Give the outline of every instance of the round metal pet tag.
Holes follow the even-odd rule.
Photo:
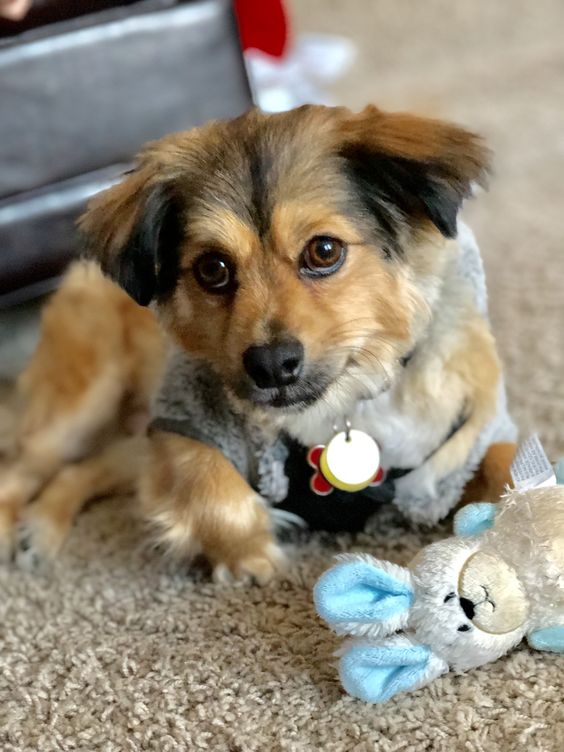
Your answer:
[[[335,435],[329,442],[321,454],[319,466],[323,475],[332,486],[341,490],[352,492],[362,490],[372,484],[380,466],[380,453],[378,445],[372,437],[360,430],[349,429]]]

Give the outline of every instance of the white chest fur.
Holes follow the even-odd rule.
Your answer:
[[[381,452],[382,467],[417,467],[445,440],[457,415],[453,419],[451,410],[431,410],[425,418],[415,406],[409,409],[409,404],[402,409],[399,405],[398,393],[402,388],[395,387],[371,399],[358,400],[352,404],[333,406],[330,401],[321,406],[317,406],[299,415],[289,417],[285,422],[285,428],[292,436],[306,446],[327,443],[335,433],[335,428],[342,430],[345,417],[349,419],[353,428],[366,432],[378,442]]]

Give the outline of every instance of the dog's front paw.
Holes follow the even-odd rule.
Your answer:
[[[59,553],[68,535],[68,525],[49,516],[42,514],[31,506],[27,508],[22,516],[16,529],[15,542],[15,563],[21,569],[28,571],[43,571],[48,569]]]
[[[226,585],[238,582],[249,583],[255,583],[262,586],[266,584],[279,572],[285,567],[285,557],[280,547],[272,540],[267,540],[262,545],[249,547],[246,551],[239,556],[231,556],[216,563],[213,568],[213,578],[216,583]]]
[[[215,582],[230,583],[241,581],[253,581],[261,585],[267,583],[282,566],[284,558],[272,534],[273,523],[266,503],[249,485],[230,462],[215,448],[175,434],[155,433],[151,437],[147,467],[141,478],[139,489],[139,501],[142,512],[154,528],[158,542],[175,558],[186,561],[201,557],[210,563]]]
[[[7,510],[0,507],[0,565],[9,564],[13,558],[15,536],[14,529],[14,525],[11,514]]]
[[[18,518],[22,504],[21,494],[9,484],[0,485],[0,564],[8,564],[13,560],[16,537],[16,529]]]

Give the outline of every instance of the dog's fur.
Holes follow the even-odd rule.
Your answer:
[[[436,473],[443,476],[464,462],[481,429],[494,414],[501,371],[492,335],[473,302],[449,284],[460,205],[487,173],[489,154],[478,137],[450,124],[403,114],[387,114],[371,106],[355,116],[343,108],[306,107],[270,117],[255,111],[235,120],[212,124],[147,145],[135,169],[119,184],[94,199],[81,223],[89,252],[138,304],[152,304],[161,322],[178,346],[208,362],[221,377],[233,402],[273,433],[285,430],[307,445],[326,439],[333,423],[361,398],[389,389],[376,418],[389,426],[389,445],[411,439],[402,450],[405,463],[421,461],[416,427],[442,438],[463,406],[467,422],[433,457]],[[159,375],[163,343],[150,312],[139,307],[88,264],[75,268],[45,310],[41,344],[22,380],[26,401],[16,460],[0,489],[3,546],[8,553],[14,520],[23,516],[24,553],[51,555],[60,547],[73,516],[86,497],[132,483],[142,451],[130,451],[126,443],[144,438],[107,442],[101,453],[93,453],[94,440],[111,425],[124,436],[124,423],[115,416],[144,414]],[[250,576],[265,582],[282,560],[271,530],[271,519],[260,498],[217,449],[178,435],[157,431],[151,435],[140,483],[142,507],[170,548],[184,555],[204,552],[219,578]],[[261,404],[245,376],[241,356],[250,346],[292,336],[305,346],[304,378],[287,392],[286,408]],[[333,275],[314,280],[299,273],[299,259],[310,238],[321,235],[342,239],[349,251],[344,265]],[[237,288],[225,295],[211,295],[200,287],[193,272],[195,260],[208,249],[220,249],[237,269]],[[471,493],[496,498],[506,481],[513,447],[491,446]],[[405,377],[398,380],[399,361],[425,342]],[[448,306],[438,325],[430,326],[438,306]],[[24,505],[43,488],[35,504]]]
[[[162,335],[151,311],[140,307],[103,275],[96,263],[86,262],[73,265],[58,290],[43,309],[40,343],[18,383],[19,413],[14,444],[0,472],[0,558],[7,560],[16,551],[21,564],[32,564],[39,559],[50,559],[58,552],[81,505],[93,495],[131,490],[133,478],[138,471],[145,441],[141,435],[148,421],[150,401],[161,373],[165,351]]]

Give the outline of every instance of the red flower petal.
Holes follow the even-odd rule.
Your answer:
[[[320,472],[316,472],[312,477],[310,481],[310,487],[313,492],[318,495],[323,496],[329,495],[334,490],[332,485],[326,480]]]
[[[323,445],[317,445],[310,449],[307,455],[307,461],[310,466],[314,469],[318,469],[320,461],[321,455],[326,446]]]
[[[382,467],[380,467],[371,483],[370,482],[370,487],[376,487],[382,484],[382,483],[385,479],[385,473]]]

